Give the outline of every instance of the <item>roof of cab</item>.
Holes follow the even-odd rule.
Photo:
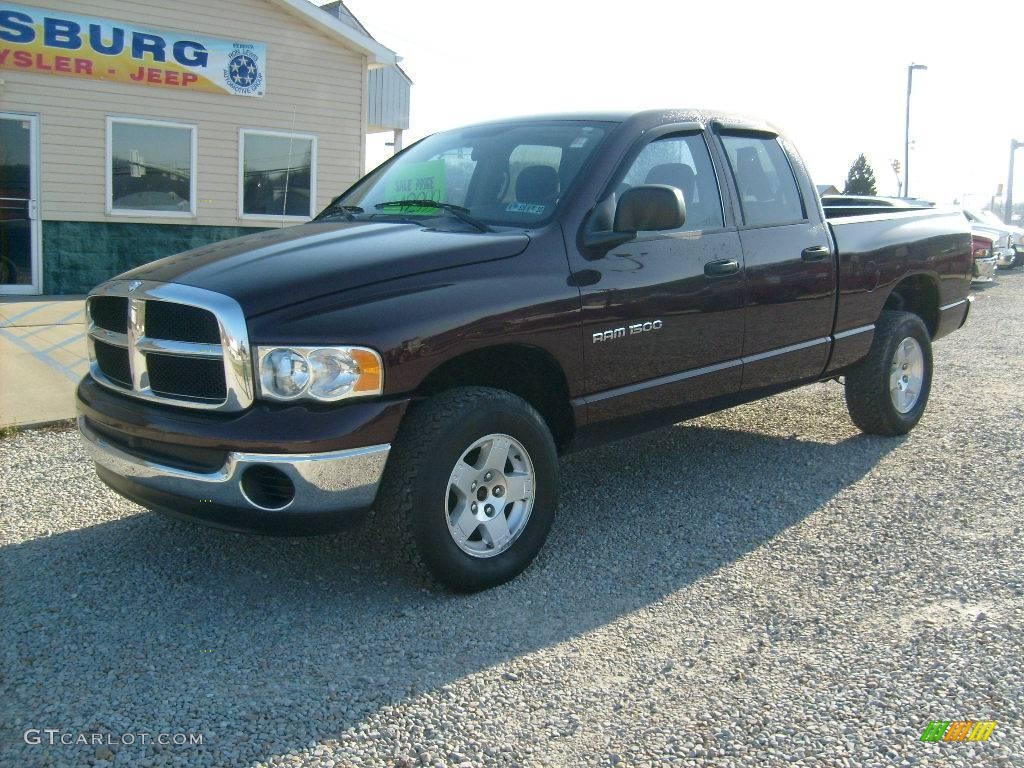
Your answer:
[[[699,122],[706,125],[716,123],[730,129],[761,131],[781,135],[780,131],[770,123],[761,119],[739,114],[710,110],[673,108],[636,111],[588,111],[504,117],[460,127],[466,128],[525,122],[548,121],[569,121],[622,123],[631,122],[655,125],[679,122]]]

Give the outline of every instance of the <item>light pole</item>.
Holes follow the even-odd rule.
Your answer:
[[[1012,218],[1014,167],[1014,156],[1017,149],[1024,146],[1024,142],[1015,139],[1011,139],[1008,182],[1007,183],[1005,205],[1005,213],[1004,220],[1006,224],[1010,224]]]
[[[915,70],[928,70],[926,65],[911,63],[908,68],[906,111],[905,136],[904,182],[903,185],[903,195],[909,198],[909,155],[910,133],[910,111],[912,84],[913,74]]]

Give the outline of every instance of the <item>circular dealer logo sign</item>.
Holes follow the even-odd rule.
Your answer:
[[[259,59],[251,51],[236,49],[229,56],[228,64],[224,71],[225,82],[231,91],[237,94],[263,96],[264,77]]]

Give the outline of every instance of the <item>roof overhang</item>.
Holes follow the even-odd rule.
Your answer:
[[[367,56],[369,68],[375,68],[395,64],[401,59],[398,55],[369,36],[329,15],[308,0],[270,0],[273,2],[300,17],[329,36],[334,37]]]

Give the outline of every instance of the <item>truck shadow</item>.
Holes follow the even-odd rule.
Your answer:
[[[857,436],[819,442],[704,426],[679,426],[565,458],[561,514],[538,561],[515,582],[478,595],[454,596],[429,587],[372,525],[339,536],[304,539],[272,539],[217,532],[145,513],[0,549],[6,593],[1,614],[7,635],[7,679],[20,681],[0,709],[12,729],[0,749],[21,748],[24,728],[58,727],[86,731],[203,731],[207,752],[227,749],[238,764],[301,749],[357,725],[374,712],[504,661],[575,637],[684,588],[765,543],[814,512],[865,475],[901,441]],[[70,692],[50,684],[56,667],[78,686]],[[56,747],[55,763],[82,758],[76,747]],[[186,757],[189,747],[169,748]]]

